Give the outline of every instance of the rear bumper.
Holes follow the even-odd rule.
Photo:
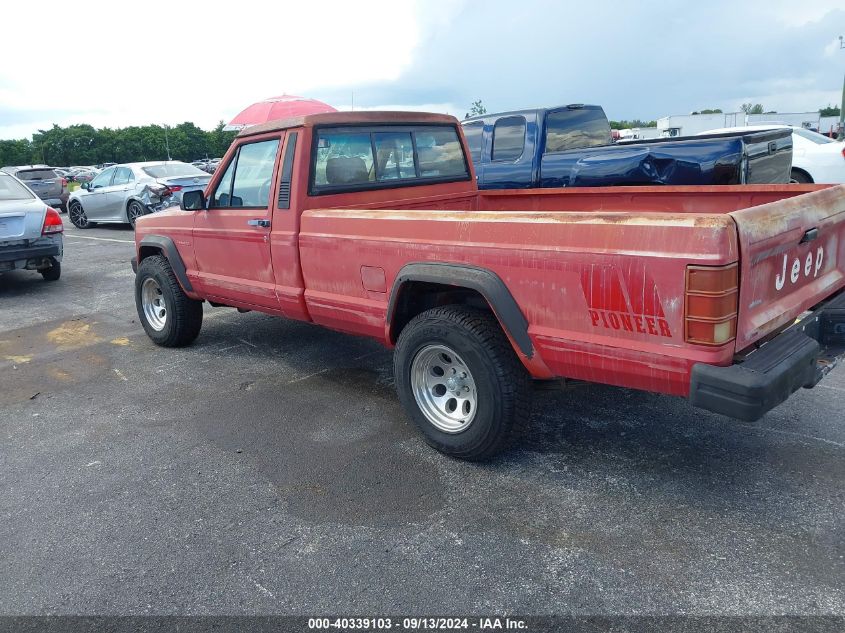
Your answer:
[[[799,322],[747,356],[743,362],[724,367],[698,363],[692,367],[690,399],[695,406],[745,421],[754,421],[787,399],[790,395],[801,387],[812,388],[845,356],[845,290],[838,294]]]
[[[52,244],[50,245],[29,247],[9,248],[0,248],[0,262],[14,261],[36,259],[46,257],[53,257],[62,255],[59,244]]]

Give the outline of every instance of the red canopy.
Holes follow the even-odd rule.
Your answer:
[[[334,107],[317,100],[291,95],[285,95],[269,98],[251,105],[234,117],[224,129],[229,130],[240,130],[246,127],[274,120],[306,115],[311,114],[337,111]]]

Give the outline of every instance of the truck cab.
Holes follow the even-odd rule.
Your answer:
[[[479,189],[545,188],[574,187],[668,185],[719,185],[789,183],[792,155],[792,138],[781,129],[749,130],[671,139],[643,139],[614,143],[609,123],[603,109],[598,105],[571,104],[552,108],[542,108],[483,115],[467,119],[462,122],[478,177]]]

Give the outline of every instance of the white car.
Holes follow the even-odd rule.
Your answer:
[[[832,183],[836,184],[845,183],[845,143],[841,141],[836,141],[818,133],[798,127],[777,124],[740,127],[723,128],[706,131],[700,134],[705,134],[751,130],[760,130],[791,127],[793,142],[793,155],[791,175],[791,183]]]
[[[83,182],[81,188],[71,193],[68,202],[68,217],[77,228],[84,229],[96,223],[129,223],[134,227],[137,218],[160,208],[180,203],[182,192],[198,189],[204,189],[212,176],[190,165],[177,161],[155,161],[115,165],[105,169],[88,182]]]

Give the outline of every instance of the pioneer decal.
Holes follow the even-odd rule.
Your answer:
[[[669,338],[673,335],[666,319],[655,282],[642,265],[633,265],[623,270],[615,266],[592,266],[581,270],[581,281],[591,323],[594,328],[629,332]],[[630,288],[639,288],[641,292],[632,294]]]
[[[824,262],[824,249],[820,245],[815,253],[811,252],[807,253],[806,258],[800,257],[795,257],[792,262],[789,272],[787,272],[787,266],[789,258],[787,254],[783,254],[782,270],[775,278],[775,287],[777,291],[782,290],[785,285],[788,278],[792,284],[796,284],[803,274],[804,278],[816,277],[821,269]]]

